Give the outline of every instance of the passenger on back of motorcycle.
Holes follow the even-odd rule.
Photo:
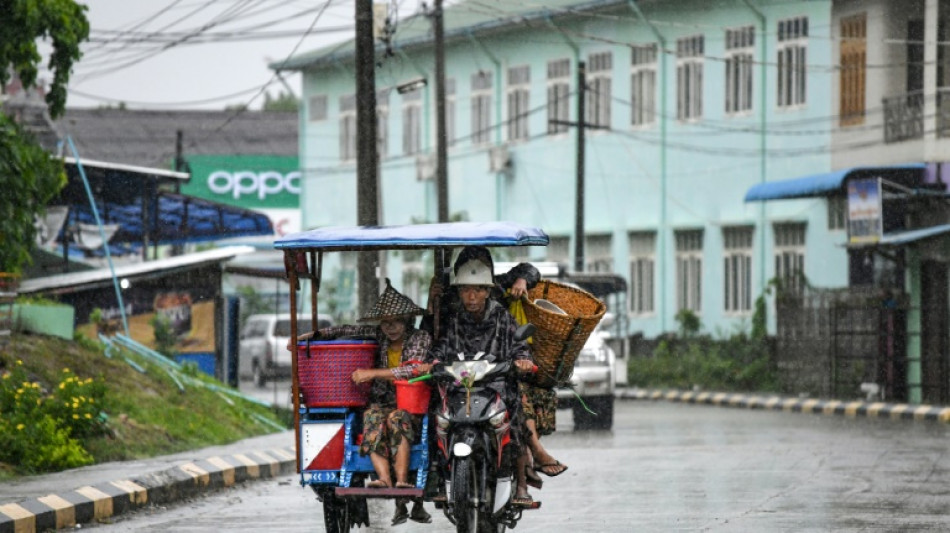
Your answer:
[[[472,259],[456,266],[453,284],[458,292],[460,309],[449,317],[444,333],[429,353],[428,363],[452,362],[458,353],[474,354],[480,352],[493,355],[496,362],[512,361],[521,372],[529,372],[535,367],[527,344],[514,338],[517,323],[505,307],[489,297],[494,283],[491,267],[478,259]],[[525,485],[521,481],[525,466],[522,462],[524,442],[521,403],[517,383],[507,381],[488,385],[501,395],[509,409],[509,418],[511,422],[511,442],[515,451],[508,463],[503,465],[499,473],[501,477],[511,476],[515,471],[520,473],[518,487],[515,497],[516,502],[528,500],[524,503],[531,504]]]

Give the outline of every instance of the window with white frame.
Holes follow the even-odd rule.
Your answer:
[[[656,105],[655,99],[656,95],[656,89],[657,47],[655,43],[649,45],[633,46],[631,52],[631,125],[636,126],[642,126],[654,123],[656,119],[655,115]]]
[[[509,141],[526,140],[529,136],[528,123],[529,119],[530,67],[525,65],[508,68],[508,77],[507,98],[508,110],[507,132]]]
[[[548,62],[547,67],[547,134],[557,134],[567,132],[568,124],[561,123],[569,120],[570,99],[570,59],[560,59]]]
[[[310,122],[317,122],[326,120],[327,116],[328,100],[326,95],[316,95],[310,97],[308,101],[308,117]]]
[[[610,128],[611,103],[611,86],[612,56],[611,52],[603,52],[589,55],[587,71],[587,107],[586,112],[588,125]]]
[[[456,84],[454,78],[445,79],[445,124],[446,146],[454,146],[456,138]]]
[[[612,237],[609,233],[605,235],[589,235],[585,237],[584,263],[586,272],[601,273],[606,273],[613,272],[613,256],[611,252],[611,247]]]
[[[724,308],[727,313],[734,313],[738,314],[751,312],[752,303],[752,268],[752,259],[753,229],[750,225],[740,227],[728,227],[723,229],[724,281]]]
[[[806,104],[806,82],[808,22],[807,16],[782,20],[778,22],[777,51],[777,93],[779,107],[788,107]]]
[[[472,132],[471,134],[472,144],[479,145],[490,143],[491,138],[492,84],[492,72],[480,71],[471,77]]]
[[[752,110],[753,84],[753,55],[755,36],[754,26],[745,26],[726,30],[725,55],[725,109],[727,114],[735,114]]]
[[[835,195],[827,197],[827,208],[828,230],[843,230],[846,228],[847,216],[847,197],[843,195]]]
[[[688,310],[698,314],[701,310],[703,230],[679,230],[674,232],[675,239],[676,279],[676,289],[677,311]]]
[[[703,111],[703,93],[704,35],[695,35],[677,40],[677,118],[682,121],[700,119]]]
[[[629,299],[631,312],[640,315],[649,314],[654,312],[655,271],[656,233],[651,231],[646,232],[630,232],[629,237],[630,293]]]
[[[545,249],[546,255],[545,260],[551,262],[568,263],[570,260],[570,236],[550,236],[548,245]]]
[[[806,223],[778,223],[774,225],[774,234],[775,276],[780,282],[783,289],[796,293],[801,293],[804,287],[805,236]]]
[[[340,126],[339,130],[340,140],[340,157],[342,161],[351,161],[356,159],[356,102],[354,94],[340,96],[339,105],[340,112],[339,119]]]
[[[421,102],[422,90],[415,90],[402,95],[402,115],[403,135],[402,137],[403,153],[407,155],[417,154],[421,148]]]

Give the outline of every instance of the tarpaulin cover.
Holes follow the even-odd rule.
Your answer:
[[[891,176],[896,178],[901,174],[908,171],[923,172],[927,166],[922,163],[909,163],[909,164],[880,167],[852,167],[831,172],[811,175],[793,179],[761,183],[750,188],[747,192],[745,198],[745,202],[785,199],[790,199],[823,196],[841,189],[847,177],[873,177],[879,175],[888,180]]]
[[[176,194],[159,192],[147,202],[148,208],[143,222],[143,211],[140,197],[129,203],[111,202],[97,202],[97,207],[102,224],[118,224],[119,228],[109,243],[129,243],[141,245],[145,233],[142,229],[147,229],[149,244],[178,244],[221,240],[235,237],[270,236],[274,234],[272,223],[265,214],[250,210],[218,203],[203,199]],[[95,218],[87,202],[70,205],[71,221],[95,225]]]
[[[518,246],[533,245],[546,246],[549,242],[548,236],[540,229],[509,222],[456,222],[447,223],[389,226],[370,226],[326,227],[288,235],[275,240],[274,246],[278,249],[351,250],[418,248],[441,246],[447,247],[472,245],[495,246]]]
[[[272,236],[274,231],[271,221],[264,213],[172,192],[187,174],[177,172],[84,160],[82,164],[102,223],[119,225],[118,229],[110,240],[110,246],[120,248],[124,245],[134,250],[144,244],[178,244],[213,241],[237,237]],[[76,161],[69,159],[65,162],[68,179],[66,187],[48,205],[68,207],[68,216],[64,229],[76,228],[80,224],[96,224],[87,192]],[[58,240],[63,243],[62,232]]]

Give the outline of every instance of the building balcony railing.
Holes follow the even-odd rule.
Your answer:
[[[884,137],[885,143],[893,143],[922,138],[924,133],[923,122],[923,91],[916,91],[883,99],[884,117]]]
[[[950,137],[950,87],[940,87],[937,91],[937,116],[936,133],[937,137]]]
[[[884,134],[886,143],[893,143],[922,138],[925,134],[924,125],[924,95],[920,90],[883,99],[884,117]],[[937,89],[936,98],[936,128],[935,135],[939,138],[950,137],[950,87],[942,87]]]

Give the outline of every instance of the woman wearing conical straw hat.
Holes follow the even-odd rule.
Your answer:
[[[425,311],[393,288],[386,278],[386,287],[371,310],[361,318],[361,322],[378,322],[378,325],[343,325],[320,329],[316,334],[304,334],[298,338],[305,341],[309,338],[326,340],[342,337],[364,337],[375,338],[380,346],[375,368],[361,369],[353,371],[352,380],[356,383],[371,382],[370,403],[363,415],[363,438],[360,448],[361,455],[369,455],[378,478],[367,485],[371,488],[415,488],[408,480],[411,444],[416,438],[421,421],[421,415],[414,415],[396,406],[394,381],[407,379],[428,373],[431,365],[422,363],[431,345],[431,337],[427,331],[415,328],[414,317]],[[424,510],[422,499],[415,499],[411,513],[407,512],[407,501],[398,498],[392,524],[397,525],[409,519],[423,523],[431,523],[431,516]]]

